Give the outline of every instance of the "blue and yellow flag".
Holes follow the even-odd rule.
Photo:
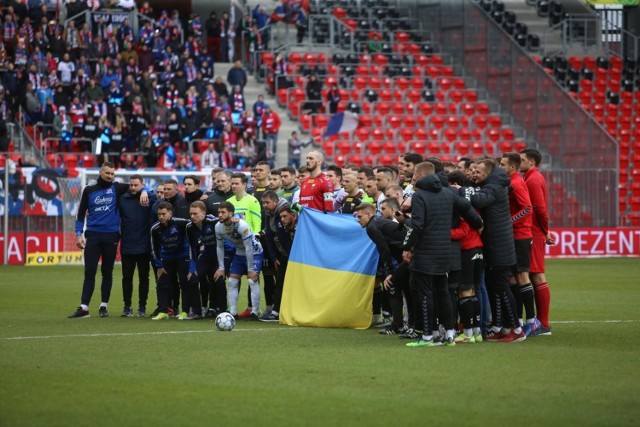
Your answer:
[[[327,214],[311,209],[304,209],[300,215],[285,278],[279,323],[294,326],[334,327],[351,328],[369,328],[372,316],[372,299],[377,265],[379,256],[375,246],[366,233],[352,216],[332,213]]]

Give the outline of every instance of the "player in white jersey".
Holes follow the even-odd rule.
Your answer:
[[[231,242],[236,248],[236,252],[230,267],[228,285],[228,303],[229,312],[237,318],[237,305],[239,290],[239,285],[242,275],[247,275],[250,290],[252,311],[249,320],[259,321],[260,289],[258,281],[263,259],[263,249],[257,236],[254,235],[249,226],[244,220],[232,220],[235,212],[235,206],[229,202],[222,202],[218,207],[218,215],[219,221],[215,227],[217,243],[217,255],[219,263],[219,268],[214,275],[214,280],[225,277],[224,260],[224,240]]]

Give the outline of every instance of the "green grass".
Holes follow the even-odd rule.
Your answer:
[[[409,349],[398,337],[377,335],[377,331],[295,328],[263,323],[240,322],[232,333],[215,332],[213,322],[153,322],[147,319],[117,317],[121,309],[120,270],[116,269],[109,319],[97,318],[97,289],[90,319],[66,320],[80,297],[82,270],[76,267],[0,267],[0,426],[116,426],[249,425],[272,426],[307,425],[339,426],[458,425],[603,425],[638,425],[640,421],[640,380],[637,365],[640,348],[640,298],[637,284],[640,273],[640,263],[635,259],[552,260],[547,267],[552,297],[553,337],[539,337],[517,344],[494,344],[460,345],[453,348]],[[604,320],[632,320],[625,323],[560,323],[564,321],[600,321]],[[30,339],[9,339],[17,337],[41,337]]]

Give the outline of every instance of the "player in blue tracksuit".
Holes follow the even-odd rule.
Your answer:
[[[81,304],[68,318],[83,318],[89,316],[89,305],[95,286],[95,279],[98,263],[102,257],[101,271],[102,275],[101,294],[102,298],[99,311],[100,317],[108,317],[107,307],[112,286],[113,269],[120,235],[120,213],[118,207],[118,200],[129,188],[128,184],[114,182],[115,172],[113,163],[106,162],[102,164],[96,184],[85,186],[81,198],[75,227],[76,235],[76,244],[80,249],[84,249],[85,268]],[[149,203],[146,189],[141,193],[140,202],[143,206]],[[83,236],[83,230],[86,220],[86,228]]]
[[[200,287],[200,293],[203,306],[208,307],[204,317],[215,317],[218,313],[227,311],[227,298],[224,278],[213,281],[213,273],[218,269],[217,246],[215,227],[218,222],[218,218],[212,215],[206,215],[207,207],[203,201],[195,201],[190,205],[189,212],[191,220],[186,229],[191,249],[191,257],[196,263],[196,270]]]
[[[157,211],[159,221],[152,226],[151,235],[153,262],[157,269],[157,287],[158,313],[152,320],[163,320],[168,319],[167,308],[169,304],[169,290],[172,284],[177,280],[181,287],[183,296],[182,311],[177,319],[183,320],[202,319],[202,309],[198,290],[196,272],[196,262],[190,258],[189,243],[186,233],[186,226],[191,221],[181,218],[173,218],[172,205],[168,202],[163,201],[158,204]]]

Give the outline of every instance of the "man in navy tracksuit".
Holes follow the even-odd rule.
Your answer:
[[[135,174],[129,178],[129,190],[120,197],[119,204],[121,219],[121,232],[122,236],[120,249],[122,266],[122,283],[124,306],[122,317],[133,317],[132,303],[133,279],[136,267],[138,271],[139,287],[138,317],[146,317],[146,306],[149,290],[149,281],[151,254],[150,232],[151,226],[155,221],[152,215],[152,205],[155,198],[151,198],[150,203],[145,206],[140,205],[140,199],[144,184],[142,176]]]
[[[177,281],[182,289],[183,295],[182,311],[177,318],[181,320],[200,319],[202,309],[197,285],[195,260],[190,259],[189,250],[189,243],[186,233],[186,227],[190,220],[173,217],[172,207],[169,202],[162,201],[157,206],[158,221],[152,226],[151,233],[152,252],[154,265],[157,269],[157,283],[158,313],[152,320],[165,320],[169,318],[167,311],[169,303],[169,291],[172,285]]]
[[[191,221],[187,226],[186,231],[189,241],[192,259],[196,261],[196,271],[200,287],[200,294],[202,298],[202,305],[209,308],[203,314],[207,317],[214,317],[218,314],[227,310],[227,299],[225,282],[224,278],[212,280],[214,272],[218,269],[217,250],[217,243],[215,231],[215,225],[219,222],[216,216],[206,215],[207,207],[203,201],[195,201],[190,205],[189,212]]]
[[[128,184],[114,182],[115,172],[113,163],[107,162],[102,164],[96,184],[86,186],[82,194],[76,221],[76,243],[79,248],[84,250],[85,270],[81,304],[68,318],[84,318],[89,316],[89,305],[95,286],[95,278],[99,261],[102,257],[101,271],[102,275],[101,294],[102,298],[99,311],[100,317],[108,317],[107,307],[111,291],[113,270],[120,234],[120,212],[118,208],[118,200],[129,188]],[[143,191],[139,200],[141,204],[148,204],[147,192]],[[86,229],[83,237],[83,229],[86,217]]]

